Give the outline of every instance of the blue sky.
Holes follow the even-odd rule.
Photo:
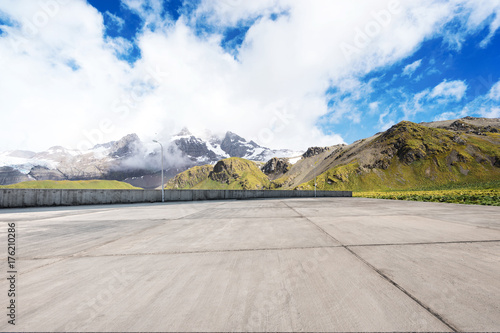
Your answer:
[[[291,0],[202,0],[194,1],[172,0],[74,0],[50,0],[38,1],[0,2],[0,99],[2,103],[2,117],[9,126],[2,131],[1,149],[45,149],[54,144],[83,149],[99,142],[114,140],[128,133],[137,133],[144,141],[156,137],[165,138],[186,126],[196,133],[233,131],[264,146],[301,149],[314,145],[331,145],[343,142],[349,143],[386,129],[403,119],[418,122],[460,118],[465,116],[500,117],[500,0],[428,0],[407,2],[392,0],[315,1]]]

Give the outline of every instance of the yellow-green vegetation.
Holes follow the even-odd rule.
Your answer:
[[[370,144],[371,148],[381,150],[378,161],[372,165],[361,165],[356,159],[348,164],[335,166],[317,177],[317,188],[323,190],[381,191],[392,190],[415,190],[433,186],[441,186],[452,183],[481,183],[491,180],[500,180],[500,150],[496,133],[489,133],[483,137],[468,135],[460,135],[450,130],[430,128],[409,122],[403,121],[380,136]],[[314,185],[314,179],[298,186],[299,189],[312,189]]]
[[[418,160],[409,165],[397,162],[397,157],[392,158],[387,169],[361,167],[358,162],[337,166],[325,172],[317,177],[317,188],[321,190],[381,191],[390,190],[405,190],[426,188],[432,186],[445,185],[451,183],[480,183],[492,179],[500,179],[500,169],[488,163],[481,163],[473,159],[468,162],[457,162],[453,164],[447,165],[445,156],[441,157]],[[299,186],[300,189],[312,189],[314,185],[314,179]]]
[[[13,189],[124,189],[139,190],[142,188],[135,187],[127,183],[113,180],[92,180],[70,181],[66,180],[62,181],[44,180],[42,181],[30,181],[17,183],[12,185],[0,186],[0,188]]]
[[[173,189],[244,189],[248,190],[267,189],[270,187],[270,181],[254,162],[240,158],[234,157],[219,161],[214,167],[208,165],[192,168],[179,174],[172,180],[167,183],[166,188]]]
[[[424,157],[431,154],[441,153],[449,150],[453,147],[459,145],[459,134],[448,130],[428,127],[420,125],[407,121],[402,121],[387,131],[374,141],[372,145],[376,146],[381,144],[385,146],[394,146],[398,151],[399,157],[404,161],[411,163],[413,157]]]
[[[204,180],[208,178],[209,174],[213,171],[214,167],[211,165],[204,165],[202,166],[196,166],[178,174],[172,179],[167,182],[165,186],[166,189],[188,189],[192,188]]]
[[[500,188],[495,189],[487,189],[477,190],[469,189],[422,191],[399,191],[377,192],[354,192],[352,196],[359,197],[383,199],[402,200],[433,202],[440,202],[466,204],[490,205],[495,206],[500,206]]]
[[[468,141],[476,146],[482,153],[492,157],[496,159],[498,165],[496,166],[500,167],[500,149],[498,145],[499,144],[492,144],[491,141],[487,140],[487,138],[500,138],[500,134],[498,133],[488,133],[488,135],[484,138],[475,137],[471,137]]]
[[[270,182],[268,178],[258,167],[254,162],[240,158],[232,157],[218,162],[207,179],[199,183],[192,188],[197,189],[243,189],[250,190],[265,189],[269,188]]]
[[[283,188],[288,181],[289,179],[288,174],[287,176],[286,174],[281,177],[270,182],[270,189],[283,189]]]

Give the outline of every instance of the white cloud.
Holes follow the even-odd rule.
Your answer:
[[[439,121],[455,119],[457,118],[457,114],[454,112],[444,112],[434,117],[433,121]]]
[[[469,29],[474,30],[477,26],[481,26],[489,17],[493,17],[489,24],[489,32],[487,36],[480,42],[479,46],[484,48],[487,47],[497,31],[500,27],[500,0],[477,0],[473,2],[466,1],[464,6],[471,8],[475,8],[472,10],[467,22]]]
[[[405,119],[410,119],[416,114],[423,111],[424,109],[424,104],[427,103],[427,100],[430,92],[429,88],[425,90],[420,92],[414,95],[412,99],[403,105],[403,107],[404,115]]]
[[[468,107],[466,107],[462,109],[462,110],[454,112],[452,111],[444,112],[434,117],[434,121],[450,120],[455,119],[462,118],[466,116],[471,114],[471,112]]]
[[[380,131],[384,131],[388,129],[394,125],[396,123],[395,122],[392,118],[391,112],[389,111],[385,111],[384,113],[380,114],[379,119],[378,125]]]
[[[359,99],[371,94],[371,84],[360,82],[359,77],[374,70],[394,64],[412,54],[424,40],[441,33],[441,27],[458,15],[471,17],[471,22],[467,21],[467,32],[476,29],[497,8],[490,5],[477,6],[475,0],[448,2],[426,0],[401,2],[399,10],[392,10],[387,0],[362,1],[236,0],[203,0],[192,18],[183,16],[176,22],[164,17],[160,0],[123,0],[124,4],[143,18],[146,26],[136,40],[142,56],[133,66],[117,58],[132,47],[127,40],[106,38],[102,14],[82,0],[60,2],[53,15],[48,15],[37,1],[20,0],[0,3],[0,10],[22,25],[2,28],[7,32],[0,36],[0,73],[1,121],[9,125],[2,129],[0,150],[18,148],[40,150],[56,144],[75,146],[87,141],[108,141],[136,131],[143,139],[149,139],[157,133],[167,134],[186,126],[193,128],[208,128],[216,132],[231,130],[247,138],[272,147],[304,148],[311,145],[329,145],[343,141],[338,135],[325,135],[317,128],[317,120],[330,112],[334,121],[348,120],[354,123],[361,121],[362,112],[352,107]],[[220,46],[222,36],[216,34],[196,36],[193,26],[202,16],[208,22],[227,26],[255,20],[247,33],[235,59]],[[427,93],[459,100],[464,96],[465,89],[452,81]],[[351,99],[330,110],[325,92],[331,85],[349,95]],[[357,49],[353,56],[346,58],[340,47],[343,43],[355,45]],[[32,23],[33,17],[49,16],[47,22]],[[276,19],[270,18],[270,13],[287,13]]]
[[[432,98],[441,98],[446,100],[451,98],[457,100],[455,101],[460,101],[464,96],[467,89],[467,84],[463,81],[459,80],[451,81],[444,80],[431,91],[429,95]]]
[[[494,36],[496,32],[500,26],[500,10],[496,12],[496,16],[492,23],[491,22],[489,34],[481,41],[480,45],[482,48],[486,48]]]
[[[123,28],[125,24],[125,20],[113,14],[108,11],[106,11],[105,14],[107,16],[110,18],[114,25],[116,25],[119,30],[123,29]]]
[[[373,102],[369,103],[369,109],[371,114],[373,114],[377,112],[379,108],[380,103],[377,101],[375,102]]]
[[[101,119],[108,117],[113,99],[132,83],[129,65],[116,59],[114,45],[103,39],[103,28],[102,16],[92,7],[81,1],[61,2],[50,2],[51,8],[44,7],[48,2],[15,1],[8,4],[4,2],[0,5],[0,10],[21,25],[3,28],[7,32],[0,37],[0,52],[4,57],[4,62],[0,64],[0,98],[2,102],[1,120],[3,124],[8,124],[2,131],[3,149],[46,149],[48,145],[64,144],[70,146],[77,146],[84,128],[95,128]]]
[[[227,26],[231,26],[254,19],[260,16],[268,16],[273,13],[286,11],[289,7],[286,1],[274,0],[254,0],[250,1],[244,0],[202,0],[196,11],[195,17],[198,19],[201,18],[207,18],[213,24]]]
[[[403,112],[404,116],[404,119],[408,120],[413,118],[417,114],[423,112],[428,112],[437,108],[441,107],[441,105],[456,101],[462,100],[468,87],[465,81],[456,80],[454,81],[449,81],[445,80],[432,89],[428,88],[413,95],[412,97],[402,94],[403,103],[399,106]],[[436,120],[441,117],[447,117],[453,114],[453,112],[446,112],[436,116]]]
[[[493,85],[490,90],[488,95],[492,100],[499,101],[500,99],[500,81],[499,81]]]
[[[500,107],[493,107],[488,109],[484,108],[482,109],[478,112],[482,117],[491,118],[499,118],[500,116]]]
[[[402,75],[405,76],[411,77],[418,67],[420,67],[422,60],[423,59],[420,59],[404,67]]]
[[[168,18],[162,18],[163,8],[163,0],[121,0],[123,4],[138,15],[144,20],[145,26],[149,28],[154,30],[159,29],[163,29],[167,26],[173,22]]]
[[[500,117],[500,109],[498,101],[500,100],[500,81],[493,85],[489,92],[485,94],[476,97],[465,105],[461,110],[451,111],[444,112],[435,117],[435,120],[441,120],[461,118],[467,116],[477,116],[491,118],[495,118]]]

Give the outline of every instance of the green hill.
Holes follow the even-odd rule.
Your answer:
[[[473,133],[461,133],[441,128],[432,128],[404,121],[394,126],[374,139],[366,143],[358,154],[353,155],[352,159],[331,168],[317,176],[317,183],[318,189],[363,191],[372,190],[397,190],[420,189],[446,186],[450,184],[464,184],[488,182],[494,180],[500,180],[500,134],[495,130]],[[312,179],[298,186],[299,188],[310,189],[315,185]],[[350,150],[346,150],[333,158],[340,159],[345,155],[349,155]],[[368,151],[372,152],[368,155],[362,153]]]
[[[259,168],[254,162],[240,158],[233,157],[217,162],[213,167],[209,165],[195,167],[183,172],[179,174],[167,183],[165,188],[170,189],[244,189],[252,190],[269,188],[270,184],[270,180]]]
[[[210,172],[212,172],[215,166],[209,165],[204,165],[202,166],[196,166],[178,174],[173,178],[168,181],[165,186],[165,189],[188,189],[192,188],[204,180],[208,179]]]
[[[142,188],[135,187],[127,183],[118,181],[110,180],[92,180],[70,181],[60,181],[44,180],[42,181],[33,181],[23,182],[11,185],[0,186],[0,188],[13,189],[124,189],[139,190]]]

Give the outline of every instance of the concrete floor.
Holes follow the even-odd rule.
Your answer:
[[[7,279],[0,280],[0,307],[4,309],[0,326],[1,331],[448,331],[500,331],[500,207],[493,207],[378,200],[357,198],[313,198],[303,199],[228,201],[0,210],[0,237],[6,241],[7,222],[17,222],[17,310],[16,327],[7,323]],[[0,270],[5,276],[8,269],[6,259],[1,259]]]

